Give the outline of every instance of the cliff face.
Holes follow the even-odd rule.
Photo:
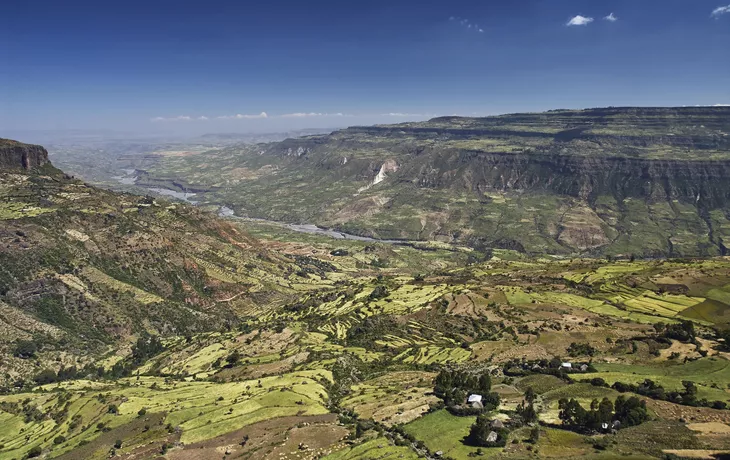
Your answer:
[[[4,139],[0,139],[0,169],[17,169],[30,170],[41,166],[48,163],[48,152],[42,146],[22,143],[15,141]]]
[[[507,115],[481,118],[445,117],[419,122],[393,125],[347,128],[327,135],[313,136],[264,145],[234,147],[157,166],[151,177],[195,178],[196,183],[210,187],[207,201],[226,204],[238,213],[278,220],[313,223],[376,238],[433,239],[464,241],[483,240],[496,247],[521,247],[536,253],[604,252],[609,254],[678,255],[704,255],[727,254],[730,237],[730,107],[696,107],[690,108],[614,108]]]
[[[398,173],[402,180],[413,181],[420,187],[465,189],[480,192],[492,190],[507,191],[546,191],[592,201],[598,195],[609,195],[621,200],[627,198],[676,199],[690,201],[704,208],[722,207],[730,201],[730,161],[711,161],[650,160],[633,158],[596,158],[554,155],[514,154],[486,154],[478,152],[456,152],[446,155],[440,152],[423,161],[414,161]]]

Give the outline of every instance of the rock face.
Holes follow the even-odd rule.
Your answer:
[[[30,170],[41,166],[48,163],[48,152],[42,146],[22,143],[16,141],[4,139],[0,139],[0,169],[17,169]]]
[[[230,187],[207,197],[236,209],[237,213],[263,218],[312,223],[362,235],[388,239],[435,239],[539,253],[605,253],[618,255],[671,256],[704,256],[730,254],[730,107],[650,108],[613,108],[564,110],[480,118],[442,117],[423,122],[348,128],[327,135],[311,136],[253,147],[237,146],[207,155],[186,158],[184,169],[157,171],[154,176],[183,178],[192,173],[200,185],[220,184],[221,170]],[[240,182],[232,171],[257,170],[258,178]]]

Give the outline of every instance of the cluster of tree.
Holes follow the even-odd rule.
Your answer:
[[[531,386],[525,392],[524,399],[516,409],[517,417],[513,417],[506,426],[503,421],[495,420],[490,420],[486,414],[478,416],[474,424],[471,426],[469,435],[465,438],[465,442],[470,445],[481,447],[503,447],[505,444],[511,429],[518,428],[527,424],[535,424],[538,420],[538,415],[534,405],[537,395]],[[530,432],[530,442],[537,442],[540,432],[539,425],[534,425]]]
[[[669,339],[677,340],[684,343],[694,343],[696,340],[696,336],[694,323],[690,321],[681,321],[680,323],[670,324],[658,323],[654,325],[654,327],[659,337]]]
[[[481,447],[504,447],[510,431],[504,427],[495,427],[492,420],[486,415],[479,415],[473,425],[471,426],[469,434],[465,439],[466,444]]]
[[[117,362],[109,369],[89,363],[81,369],[77,369],[75,366],[65,367],[62,366],[58,372],[48,368],[43,370],[33,378],[34,382],[39,385],[42,385],[81,378],[85,378],[116,379],[130,376],[135,368],[139,367],[152,357],[160,353],[165,349],[158,337],[140,337],[132,348],[132,353],[127,359]]]
[[[573,362],[571,368],[566,368],[562,366],[563,360],[559,357],[555,357],[550,360],[545,359],[535,360],[511,360],[505,363],[503,367],[503,371],[506,376],[522,376],[536,374],[545,374],[555,376],[567,381],[571,381],[568,374],[573,373],[579,373],[583,372],[587,373],[598,372],[591,363],[579,363]],[[586,365],[583,371],[581,368],[582,364]]]
[[[24,359],[30,359],[35,357],[38,350],[38,345],[34,341],[28,340],[18,340],[15,345],[13,352],[13,355],[19,358]]]
[[[499,406],[500,400],[499,395],[491,391],[492,382],[490,374],[486,372],[479,374],[463,370],[458,370],[442,369],[436,377],[434,381],[434,393],[443,400],[447,407],[453,414],[456,407],[464,404],[470,394],[477,394],[482,396],[481,407],[472,412],[468,407],[465,414],[460,412],[455,415],[465,415],[484,410],[492,410]]]
[[[535,400],[537,399],[537,395],[532,387],[528,387],[525,392],[525,396],[523,401],[518,406],[516,410],[517,414],[521,419],[523,423],[530,424],[534,423],[538,421],[538,415],[534,405]]]
[[[577,400],[564,398],[559,401],[559,417],[565,427],[577,431],[584,432],[599,431],[606,426],[614,427],[614,422],[619,422],[615,427],[626,427],[638,425],[650,419],[644,402],[633,396],[628,399],[620,395],[616,400],[615,404],[605,397],[601,402],[594,398],[589,409],[585,410]]]
[[[663,387],[650,379],[646,379],[639,385],[619,382],[615,382],[611,387],[612,388],[622,393],[631,392],[654,399],[690,406],[694,406],[711,407],[717,409],[727,409],[729,405],[724,401],[711,401],[697,398],[698,389],[694,382],[686,381],[682,381],[683,390],[679,391],[668,391]],[[590,381],[593,386],[609,387],[609,385],[602,378],[595,378]]]
[[[730,328],[722,330],[718,329],[714,331],[717,339],[722,341],[720,347],[722,349],[726,351],[730,351]]]
[[[596,353],[596,349],[587,343],[578,343],[574,342],[570,344],[567,350],[569,356],[592,356]]]

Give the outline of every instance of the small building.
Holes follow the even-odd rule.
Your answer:
[[[498,437],[498,436],[497,432],[493,431],[491,431],[488,435],[486,439],[487,442],[493,443],[497,441]]]
[[[609,427],[609,424],[607,423],[602,423],[601,425],[601,429],[605,431],[607,431]]]
[[[435,451],[435,455],[438,457],[442,457],[443,455],[443,451],[437,451],[436,453]]]
[[[471,403],[471,407],[474,409],[483,409],[484,407],[482,403],[478,401],[474,401],[476,402]]]
[[[566,369],[572,369],[572,363],[568,362],[564,362],[562,363],[561,364],[561,368]]]
[[[580,371],[583,372],[587,372],[589,366],[586,364],[582,364],[580,367]]]
[[[481,403],[482,401],[482,396],[478,394],[472,394],[468,396],[467,402],[471,404],[476,402]]]
[[[501,429],[505,427],[504,423],[501,420],[497,419],[493,419],[490,425],[492,429]]]

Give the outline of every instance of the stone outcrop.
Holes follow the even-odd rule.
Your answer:
[[[16,169],[31,170],[48,163],[48,152],[42,146],[22,143],[16,141],[4,139],[0,139],[0,169]]]

